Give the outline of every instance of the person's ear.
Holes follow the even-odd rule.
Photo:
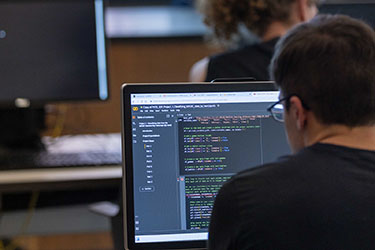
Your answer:
[[[297,16],[300,22],[304,22],[309,20],[309,16],[308,13],[309,9],[309,5],[308,0],[296,0]]]
[[[307,110],[303,107],[302,102],[299,97],[295,96],[293,96],[289,99],[290,107],[290,113],[293,117],[296,124],[295,124],[297,129],[299,130],[303,130],[306,126],[307,122]]]

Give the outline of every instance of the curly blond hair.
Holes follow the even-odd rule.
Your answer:
[[[215,38],[222,41],[230,41],[234,35],[238,33],[240,25],[243,25],[252,32],[260,37],[264,34],[271,22],[276,21],[287,22],[290,17],[290,13],[291,5],[297,0],[197,0],[197,7],[203,15],[205,24],[211,28],[212,28]],[[318,4],[319,0],[309,0],[309,4]]]

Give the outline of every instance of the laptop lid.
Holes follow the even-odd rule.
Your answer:
[[[124,225],[126,249],[180,249],[205,248],[208,237],[208,226],[215,197],[222,184],[237,172],[276,160],[280,156],[290,153],[282,124],[274,120],[267,111],[267,107],[278,100],[279,92],[272,82],[261,82],[237,83],[209,83],[143,84],[125,84],[122,89],[122,113],[124,172]]]

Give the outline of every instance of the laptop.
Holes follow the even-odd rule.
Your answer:
[[[123,167],[124,173],[123,181],[125,249],[205,249],[208,236],[208,228],[215,197],[223,183],[239,172],[274,160],[283,155],[290,154],[283,125],[273,119],[266,109],[273,103],[278,101],[279,93],[273,82],[229,82],[221,83],[124,84],[122,90]]]

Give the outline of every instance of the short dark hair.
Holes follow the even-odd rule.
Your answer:
[[[279,87],[284,96],[296,94],[308,105],[319,121],[325,124],[340,124],[352,127],[375,124],[375,33],[370,26],[361,21],[342,15],[318,15],[309,22],[301,24],[292,29],[278,42],[270,68],[271,77]]]

